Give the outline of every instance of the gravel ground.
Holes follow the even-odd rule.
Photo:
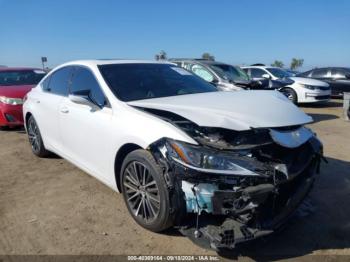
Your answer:
[[[161,234],[152,233],[141,228],[130,217],[120,195],[64,160],[59,158],[39,159],[32,154],[24,130],[12,130],[10,131],[0,131],[0,255],[84,255],[88,254],[101,255],[114,254],[173,255],[217,255],[212,251],[200,248],[174,230]],[[271,260],[288,259],[309,260],[319,260],[322,255],[350,255],[350,122],[345,122],[342,118],[342,102],[334,100],[325,105],[303,106],[302,109],[313,117],[315,121],[311,126],[324,143],[326,156],[330,164],[324,164],[313,190],[306,202],[309,213],[301,213],[292,220],[286,229],[270,237],[243,245],[234,252],[220,254],[224,257],[245,260],[260,260],[267,257]]]

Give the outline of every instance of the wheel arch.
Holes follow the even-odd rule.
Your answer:
[[[27,128],[27,124],[30,117],[31,115],[32,117],[32,113],[31,112],[27,112],[25,116],[25,117],[24,121],[25,119],[24,124],[25,128]]]
[[[126,143],[128,144],[124,144],[117,152],[115,157],[114,166],[114,172],[116,183],[117,188],[119,192],[122,192],[122,188],[120,184],[120,178],[122,165],[125,158],[129,153],[138,149],[144,149],[141,146],[134,143]]]
[[[298,104],[299,102],[299,94],[296,89],[297,88],[294,88],[290,86],[286,86],[280,89],[282,90],[280,90],[283,94],[283,91],[288,90],[288,89],[292,91],[294,94],[296,99],[295,104]]]

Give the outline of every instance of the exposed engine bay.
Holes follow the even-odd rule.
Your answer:
[[[162,138],[149,146],[149,150],[163,169],[164,178],[169,188],[173,212],[176,216],[176,224],[182,233],[201,245],[217,250],[221,248],[234,248],[236,244],[270,234],[282,226],[293,213],[311,189],[314,181],[314,174],[319,172],[323,151],[322,145],[313,132],[303,126],[292,126],[277,128],[258,128],[245,131],[237,131],[221,128],[202,127],[174,113],[156,109],[140,108],[178,127],[194,139],[199,145],[190,145],[167,138]]]

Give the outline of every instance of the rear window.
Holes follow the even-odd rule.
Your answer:
[[[17,70],[19,71],[13,70],[15,71],[0,71],[0,85],[2,86],[6,86],[27,85],[35,85],[39,83],[41,79],[45,76],[45,72],[41,70]]]
[[[217,91],[217,89],[211,84],[198,77],[182,68],[167,64],[112,64],[110,65],[100,65],[99,69],[105,80],[115,95],[122,101],[129,101],[146,99],[181,95]]]

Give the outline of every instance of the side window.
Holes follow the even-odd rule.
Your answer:
[[[174,61],[176,62],[172,62],[175,63],[177,66],[182,67],[182,63],[177,61]]]
[[[202,66],[196,64],[191,67],[191,71],[195,74],[208,82],[212,82],[214,80],[214,76],[206,69]]]
[[[262,76],[267,73],[263,70],[258,68],[251,68],[250,70],[251,74],[251,78],[263,78]]]
[[[90,99],[97,104],[102,107],[106,104],[106,100],[104,94],[101,89],[96,79],[91,71],[85,68],[79,67],[77,67],[74,72],[70,88],[70,93],[85,93],[89,94]]]
[[[312,71],[310,70],[302,73],[297,74],[297,76],[304,77],[311,77]]]
[[[52,76],[49,76],[43,81],[42,86],[43,90],[48,91],[49,91],[49,85],[51,77]]]
[[[331,77],[334,78],[341,79],[345,79],[346,77],[346,71],[342,69],[334,68],[336,69],[332,69],[331,72]]]
[[[323,78],[327,77],[327,75],[328,69],[315,69],[312,73],[312,75],[310,76],[317,78]]]
[[[187,70],[191,71],[191,66],[194,65],[187,62],[183,62],[182,65],[182,67],[186,69]]]
[[[60,69],[52,74],[50,77],[48,88],[46,89],[47,91],[58,95],[67,96],[68,94],[68,81],[70,80],[72,71],[72,67],[67,67]]]

